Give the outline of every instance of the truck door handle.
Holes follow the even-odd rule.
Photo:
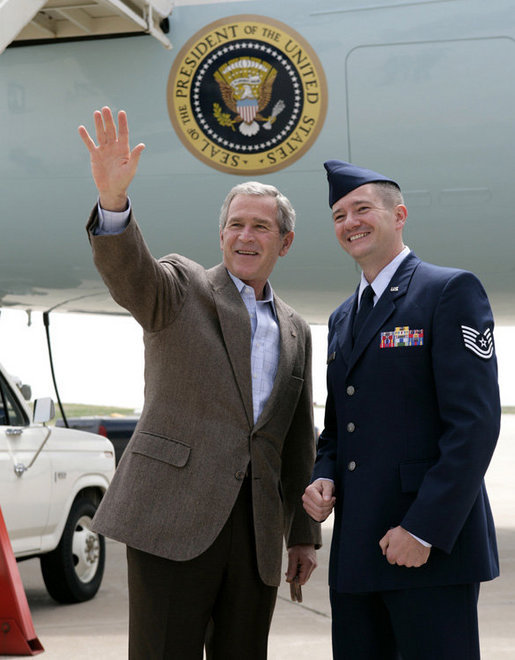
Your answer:
[[[19,428],[7,428],[5,432],[7,436],[18,436],[22,435],[23,431],[23,429]]]

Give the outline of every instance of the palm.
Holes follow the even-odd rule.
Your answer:
[[[109,190],[114,188],[126,190],[135,174],[136,166],[133,158],[132,160],[128,144],[119,140],[115,140],[117,141],[97,146],[94,151],[90,153],[92,175],[99,191]]]

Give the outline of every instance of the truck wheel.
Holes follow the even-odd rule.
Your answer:
[[[94,597],[100,586],[103,575],[105,563],[105,541],[103,537],[91,530],[91,523],[97,506],[87,497],[81,497],[74,502],[69,515],[59,544],[55,550],[40,557],[41,568],[45,585],[52,598],[61,603],[72,603],[85,601]]]

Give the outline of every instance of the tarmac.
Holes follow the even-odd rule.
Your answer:
[[[121,660],[127,657],[127,625],[128,611],[124,546],[108,540],[106,570],[102,586],[96,597],[89,602],[68,606],[56,604],[46,593],[39,569],[39,560],[29,560],[18,565],[26,593],[36,634],[46,651],[38,657],[50,660]],[[486,478],[497,529],[501,564],[501,578],[482,585],[479,606],[482,660],[515,660],[515,512],[514,499],[515,451],[515,414],[503,415],[500,439]],[[332,524],[330,520],[323,524],[324,547],[318,553],[319,566],[303,590],[304,599],[302,604],[290,602],[289,585],[283,584],[280,589],[269,641],[269,660],[331,660],[331,622],[327,583],[327,570]]]

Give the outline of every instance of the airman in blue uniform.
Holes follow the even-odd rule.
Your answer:
[[[355,293],[333,312],[329,321],[326,416],[312,481],[303,497],[305,509],[317,521],[325,520],[334,508],[334,523],[329,576],[333,623],[333,653],[335,660],[475,660],[480,657],[477,615],[478,583],[495,578],[499,571],[494,525],[483,479],[496,444],[501,419],[493,334],[494,322],[488,298],[479,280],[470,272],[423,263],[402,241],[407,212],[398,183],[380,174],[339,160],[325,162],[335,231],[341,247],[362,267],[361,281]]]

